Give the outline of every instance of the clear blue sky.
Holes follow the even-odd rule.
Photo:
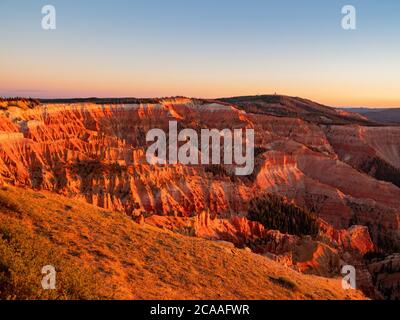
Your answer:
[[[203,97],[215,97],[279,92],[283,94],[303,96],[332,105],[383,106],[400,106],[400,0],[351,0],[343,1],[329,0],[279,1],[257,0],[140,0],[93,1],[57,0],[0,0],[0,95],[24,95],[44,97],[105,96],[162,96],[181,95]],[[341,28],[341,7],[348,3],[357,8],[357,31],[346,31]],[[57,11],[57,29],[53,31],[41,30],[41,7],[47,4],[53,4]]]

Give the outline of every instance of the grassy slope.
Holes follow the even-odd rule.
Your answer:
[[[140,226],[122,214],[106,211],[82,202],[72,200],[47,192],[39,192],[11,187],[5,187],[0,190],[0,298],[47,299],[81,299],[104,298],[140,299],[360,299],[362,295],[354,291],[343,291],[340,287],[340,281],[299,274],[263,257],[219,243],[175,234],[146,225]],[[45,291],[40,288],[41,267],[51,263],[58,269],[57,291]]]

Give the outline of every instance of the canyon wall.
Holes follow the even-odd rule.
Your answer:
[[[183,216],[192,216],[206,209],[221,217],[247,214],[247,204],[252,198],[268,192],[280,194],[316,212],[323,219],[338,230],[357,224],[368,226],[375,242],[400,244],[399,223],[400,189],[392,183],[381,181],[357,169],[355,157],[370,157],[371,149],[383,159],[394,166],[399,166],[399,128],[378,128],[347,125],[329,127],[312,123],[301,119],[261,114],[249,114],[226,103],[179,98],[162,100],[158,103],[148,104],[102,105],[89,103],[63,104],[43,104],[30,109],[11,108],[0,111],[0,179],[3,183],[53,191],[73,198],[82,199],[103,208],[117,210],[131,215],[172,214]],[[203,128],[225,129],[253,128],[255,132],[256,167],[254,173],[247,177],[234,176],[233,166],[205,165],[192,166],[176,165],[151,166],[146,162],[145,151],[148,145],[145,140],[147,131],[156,127],[168,131],[168,125],[171,120],[178,121],[178,129],[192,128],[198,131]]]

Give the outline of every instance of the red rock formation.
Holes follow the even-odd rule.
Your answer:
[[[164,222],[179,228],[182,233],[231,242],[243,246],[262,238],[269,233],[271,241],[265,246],[265,253],[272,254],[307,272],[331,273],[330,265],[336,265],[336,256],[342,257],[344,251],[360,257],[375,246],[400,248],[400,188],[391,183],[379,181],[372,176],[360,172],[358,166],[371,156],[377,156],[396,168],[400,166],[400,130],[396,127],[367,127],[351,125],[351,121],[363,123],[363,119],[332,111],[318,105],[306,106],[306,101],[282,101],[290,114],[280,114],[279,105],[274,105],[273,115],[264,114],[251,114],[225,103],[179,98],[146,104],[102,105],[87,103],[38,105],[31,109],[14,107],[0,110],[0,182],[32,188],[49,190],[105,208],[124,212],[143,223],[141,216],[156,214],[169,215]],[[185,166],[181,165],[151,166],[145,161],[145,135],[149,129],[160,128],[168,131],[169,120],[178,121],[180,128],[254,128],[256,135],[256,166],[254,174],[246,178],[233,176],[231,166],[224,166],[218,170],[210,166]],[[315,212],[327,223],[326,240],[306,241],[287,235],[279,235],[263,230],[262,225],[245,220],[249,200],[266,192],[278,193]],[[183,217],[192,217],[206,210],[212,211],[214,219],[203,215],[193,220]],[[298,119],[294,115],[297,107],[301,108]],[[338,121],[344,125],[326,125]],[[369,230],[375,244],[369,240]]]
[[[155,104],[104,105],[88,104],[69,104],[43,105],[30,109],[11,108],[0,113],[0,180],[11,184],[55,191],[74,198],[83,199],[101,207],[118,210],[134,215],[139,212],[168,214],[174,212],[180,215],[190,216],[207,209],[222,216],[229,216],[235,213],[246,214],[248,200],[265,192],[275,192],[295,200],[297,204],[307,206],[336,228],[346,228],[353,224],[371,225],[374,240],[383,235],[395,242],[400,242],[399,227],[400,189],[390,184],[378,181],[361,173],[340,161],[331,144],[333,139],[346,141],[351,135],[344,129],[343,133],[337,128],[354,128],[349,126],[333,127],[336,133],[326,133],[327,129],[300,119],[259,115],[250,115],[227,104],[180,98],[162,101]],[[254,127],[256,134],[257,155],[255,172],[250,178],[239,178],[232,175],[228,165],[224,174],[216,174],[205,166],[149,166],[145,160],[145,133],[152,128],[162,128],[167,131],[169,120],[178,120],[181,127],[205,128],[233,128]],[[396,150],[396,138],[388,138],[386,150]],[[396,151],[386,151],[386,158],[393,162],[397,161]],[[374,132],[368,126],[364,132]],[[371,143],[377,148],[378,142]]]
[[[400,150],[399,146],[400,136],[400,127],[391,127],[387,126],[375,127],[365,127],[353,125],[354,126],[327,126],[323,128],[329,141],[342,161],[345,161],[353,166],[358,167],[364,163],[369,158],[376,156],[384,160],[388,163],[397,168],[400,168]]]

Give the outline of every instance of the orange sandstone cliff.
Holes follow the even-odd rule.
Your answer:
[[[150,103],[114,104],[84,103],[44,103],[28,108],[15,106],[0,109],[0,183],[41,191],[50,191],[74,200],[83,201],[103,209],[119,212],[140,221],[154,225],[187,235],[214,240],[226,241],[273,259],[299,271],[331,277],[337,276],[341,265],[351,262],[360,266],[368,293],[379,296],[372,288],[377,283],[381,291],[385,292],[385,282],[377,270],[386,270],[390,267],[378,267],[377,262],[387,265],[386,260],[375,262],[371,267],[363,256],[372,252],[396,253],[400,245],[400,187],[379,172],[387,164],[394,170],[400,168],[400,128],[376,125],[359,116],[342,112],[304,100],[284,99],[269,98],[261,102],[257,99],[213,101],[182,98],[161,99]],[[248,177],[235,176],[231,166],[200,165],[196,166],[173,165],[153,166],[146,162],[146,133],[153,128],[160,128],[168,132],[168,122],[177,120],[179,128],[208,128],[224,129],[253,128],[255,132],[255,171]],[[268,230],[258,223],[246,219],[249,200],[266,193],[278,194],[298,205],[317,213],[323,230],[317,239],[309,239]],[[372,164],[367,161],[372,157],[377,160]]]

